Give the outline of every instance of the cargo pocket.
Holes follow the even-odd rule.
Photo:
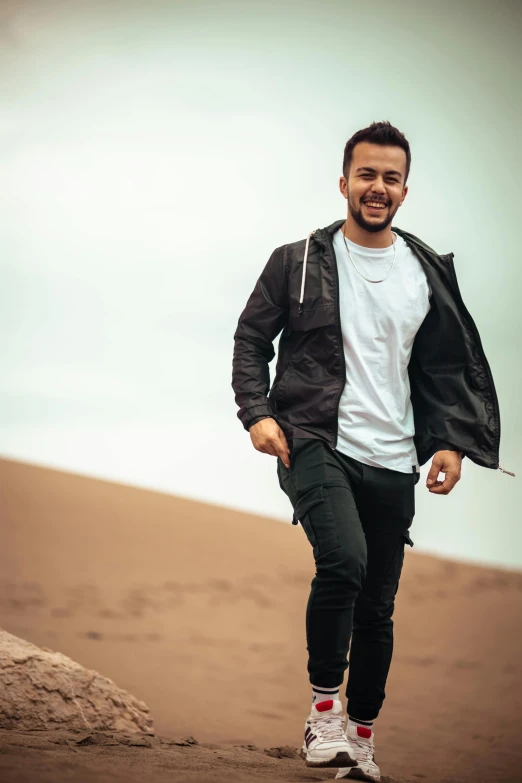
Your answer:
[[[341,546],[341,542],[329,496],[325,491],[323,485],[318,485],[299,496],[294,507],[293,524],[300,522],[313,549],[315,558],[325,555]]]
[[[381,589],[380,600],[384,602],[388,602],[394,599],[397,593],[404,560],[405,549],[405,543],[413,547],[414,543],[410,537],[407,530],[401,534],[399,545],[392,561],[388,569]]]
[[[406,534],[402,533],[396,546],[391,559],[382,579],[379,600],[383,603],[387,604],[394,600],[398,587],[404,561]]]
[[[414,543],[410,537],[408,531],[404,531],[406,532],[403,532],[403,536],[407,544],[408,543],[412,548],[414,545]]]

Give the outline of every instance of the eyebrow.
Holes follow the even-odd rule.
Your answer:
[[[361,167],[356,170],[356,174],[357,173],[361,171],[367,171],[373,173],[377,173],[376,170],[370,167]],[[401,177],[402,179],[402,173],[398,171],[393,170],[389,170],[384,173],[387,175],[391,174],[398,175],[400,179]]]

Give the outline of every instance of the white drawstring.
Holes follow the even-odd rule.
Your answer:
[[[304,295],[304,291],[306,271],[307,259],[309,247],[309,243],[311,235],[315,233],[315,229],[308,234],[306,242],[304,258],[301,289],[300,300],[299,315],[302,311],[302,306]]]

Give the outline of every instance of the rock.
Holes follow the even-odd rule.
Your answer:
[[[288,745],[284,746],[276,747],[268,749],[264,749],[264,752],[268,755],[275,758],[289,758],[294,759],[299,757],[298,751],[294,748]]]
[[[91,734],[88,734],[81,739],[76,740],[76,745],[80,746],[95,745],[116,745],[120,744],[118,740],[107,734],[95,732]]]
[[[153,747],[152,741],[146,737],[148,736],[140,735],[136,735],[129,737],[119,737],[118,740],[120,744],[131,746],[139,746],[151,748]]]
[[[199,743],[194,737],[188,736],[178,740],[168,739],[162,739],[163,744],[182,746],[198,745]]]
[[[199,744],[199,743],[196,739],[191,736],[187,736],[189,737],[184,737],[179,740],[173,742],[173,744],[175,744],[181,746],[187,746]]]
[[[195,745],[199,744],[199,743],[192,735],[185,737],[181,738],[181,741],[187,743],[185,744]]]
[[[111,680],[92,670],[87,669],[61,653],[45,648],[41,648],[0,629],[0,729],[45,730],[63,728],[70,730],[104,731],[139,732],[154,732],[153,722],[147,705],[119,687]]]

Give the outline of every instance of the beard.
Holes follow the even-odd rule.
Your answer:
[[[365,230],[371,233],[376,233],[381,231],[391,224],[395,215],[399,207],[398,205],[392,213],[386,205],[385,209],[386,216],[381,220],[375,220],[367,221],[362,213],[362,200],[359,207],[355,205],[349,195],[348,200],[348,205],[350,214],[356,223]]]

